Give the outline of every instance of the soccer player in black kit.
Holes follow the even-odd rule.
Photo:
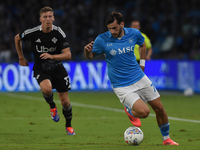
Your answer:
[[[34,76],[41,88],[43,96],[46,101],[50,106],[50,112],[52,119],[56,122],[58,122],[60,118],[55,104],[53,100],[53,94],[52,89],[56,89],[62,105],[62,112],[66,120],[66,131],[68,135],[76,135],[72,127],[71,128],[72,110],[72,106],[69,101],[68,92],[71,88],[67,71],[65,69],[61,61],[63,60],[67,60],[71,59],[71,53],[68,42],[67,42],[65,34],[60,27],[53,25],[54,17],[54,13],[52,8],[48,7],[43,7],[40,11],[40,19],[41,25],[38,26],[31,29],[28,29],[23,32],[16,35],[15,38],[15,44],[19,59],[19,64],[22,66],[28,66],[28,63],[23,54],[22,46],[21,41],[31,41],[31,46],[34,56],[34,67],[33,65]]]

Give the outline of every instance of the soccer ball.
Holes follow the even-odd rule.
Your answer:
[[[193,96],[194,94],[194,93],[192,88],[187,88],[185,89],[183,94],[186,96]]]
[[[142,130],[138,127],[130,127],[126,129],[124,133],[124,139],[127,144],[132,145],[139,145],[143,140],[144,135]]]

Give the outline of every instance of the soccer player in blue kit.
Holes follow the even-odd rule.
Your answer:
[[[102,34],[98,35],[94,42],[92,41],[84,47],[84,52],[87,59],[93,59],[97,55],[104,53],[106,58],[108,75],[113,89],[115,93],[118,97],[123,105],[125,106],[124,109],[130,120],[133,125],[138,127],[142,126],[139,118],[145,118],[149,116],[150,110],[146,103],[148,103],[156,113],[156,119],[162,135],[163,139],[163,145],[179,145],[170,138],[169,133],[169,126],[168,117],[166,112],[160,100],[160,96],[158,92],[152,83],[143,71],[145,66],[146,48],[144,38],[139,30],[130,28],[125,28],[122,14],[118,12],[111,12],[107,17],[105,22],[108,29],[108,31]],[[135,44],[139,44],[141,51],[141,55],[140,64],[137,63],[136,58],[134,54],[134,50]]]

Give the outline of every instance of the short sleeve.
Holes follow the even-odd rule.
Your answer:
[[[93,49],[92,52],[98,55],[104,52],[103,50],[103,46],[102,46],[104,42],[102,38],[98,36],[95,40],[93,45]]]
[[[136,45],[137,43],[140,47],[144,42],[144,38],[139,30],[136,31],[137,35],[137,40]]]
[[[60,27],[58,27],[59,37],[58,35],[59,41],[59,46],[61,50],[62,50],[69,47],[69,43],[68,43],[66,35]]]
[[[20,33],[19,34],[20,38],[22,41],[26,41],[31,39],[32,33],[29,33],[29,31],[30,29],[26,30],[24,32]]]

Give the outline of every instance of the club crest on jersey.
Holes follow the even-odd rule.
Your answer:
[[[55,37],[52,39],[53,43],[56,43],[57,41],[57,39]]]
[[[129,43],[133,43],[133,39],[131,37],[129,40]]]
[[[115,56],[117,52],[116,50],[112,49],[110,52],[111,55]]]

